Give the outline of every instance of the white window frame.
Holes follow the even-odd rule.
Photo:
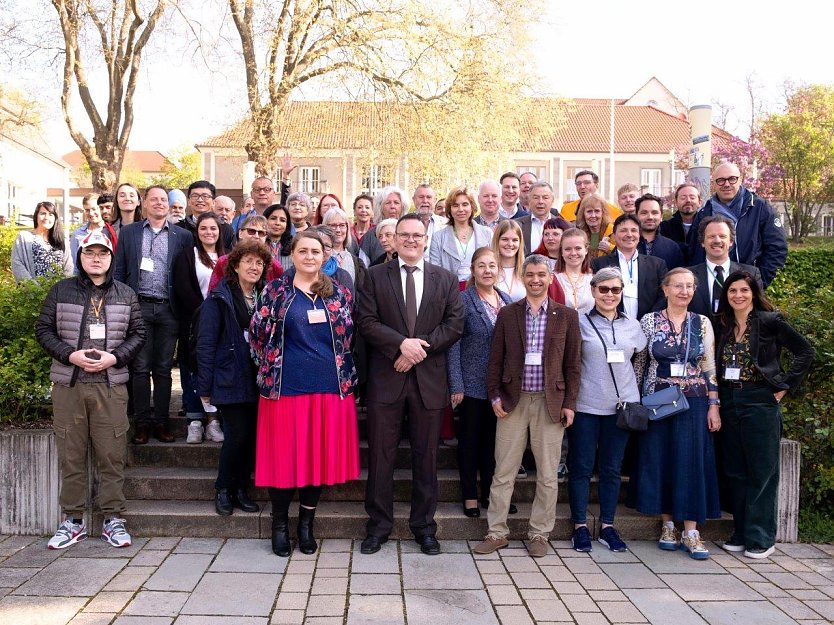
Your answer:
[[[641,168],[640,180],[641,180],[640,184],[645,193],[650,193],[657,196],[662,196],[662,168]]]
[[[391,166],[378,164],[371,164],[361,166],[361,184],[363,191],[373,195],[379,192],[384,188],[393,184],[392,174],[394,169]]]
[[[320,188],[320,167],[299,167],[299,191],[307,194],[318,193]]]

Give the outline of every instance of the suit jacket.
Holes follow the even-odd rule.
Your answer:
[[[434,233],[429,252],[429,261],[434,265],[442,267],[456,276],[460,265],[467,262],[458,245],[453,226],[449,225]],[[492,238],[493,232],[490,228],[473,222],[473,233],[469,244],[474,245],[474,249],[490,245]]]
[[[575,409],[580,382],[581,362],[581,338],[578,314],[575,310],[548,300],[543,355],[545,399],[549,416],[554,423],[560,421],[562,408]],[[487,372],[487,388],[490,399],[500,398],[504,409],[508,412],[514,410],[520,399],[526,351],[526,298],[502,308],[499,313],[493,335]]]
[[[666,304],[666,300],[661,288],[661,283],[667,271],[666,264],[662,259],[638,253],[638,307],[637,320],[641,319],[646,313],[664,308]],[[612,253],[592,260],[592,267],[594,272],[604,267],[614,267],[619,268],[619,258],[616,248]],[[622,312],[624,308],[621,300],[619,308]]]
[[[369,353],[368,372],[368,400],[393,404],[402,394],[408,373],[399,373],[394,368],[394,362],[400,355],[399,347],[403,340],[409,337],[406,320],[406,310],[399,261],[397,259],[369,268],[363,287],[358,293],[357,326],[367,345]],[[457,277],[442,268],[424,262],[424,285],[413,338],[419,338],[428,342],[427,357],[414,368],[422,400],[428,410],[441,410],[448,404],[447,375],[447,351],[462,335],[464,324],[464,314]]]
[[[712,321],[714,328],[716,323],[714,312],[711,306],[709,283],[712,279],[708,271],[706,262],[689,267],[696,277],[697,287],[688,310],[707,317]],[[751,274],[762,289],[764,289],[760,272],[758,268],[750,265],[742,264],[731,261],[730,266],[730,273],[738,271],[746,271]],[[724,276],[725,280],[729,276]]]
[[[116,249],[114,279],[127,284],[138,294],[140,279],[140,268],[142,257],[142,246],[144,227],[147,220],[143,220],[122,227],[119,234],[119,244]],[[187,230],[168,224],[168,247],[167,280],[169,303],[175,315],[179,314],[173,294],[175,286],[174,273],[174,261],[182,251],[194,247],[193,238]]]
[[[678,244],[683,255],[685,264],[689,262],[689,251],[687,241],[687,237],[683,222],[679,212],[676,211],[669,219],[662,221],[659,227],[660,234],[672,240]]]
[[[685,266],[685,260],[679,244],[660,234],[657,234],[653,243],[651,256],[662,259],[666,264],[668,270],[678,267]],[[642,236],[638,246],[638,251],[642,254],[646,254],[646,243]]]
[[[532,214],[528,214],[518,218],[514,218],[519,224],[521,228],[523,236],[524,251],[525,257],[530,255],[534,251],[531,247]],[[548,215],[545,220],[552,218]]]

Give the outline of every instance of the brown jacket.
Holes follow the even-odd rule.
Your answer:
[[[559,422],[562,408],[575,409],[579,387],[581,364],[581,337],[577,311],[548,299],[547,322],[545,332],[543,358],[546,404],[552,421]],[[491,400],[500,397],[504,410],[510,413],[516,406],[520,398],[526,350],[526,298],[503,308],[498,315],[493,336],[487,375],[488,396]]]

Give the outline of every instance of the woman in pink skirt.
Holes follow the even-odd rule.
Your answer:
[[[353,337],[352,298],[348,290],[333,282],[321,271],[324,254],[323,244],[317,233],[302,231],[295,236],[291,248],[294,269],[267,285],[257,305],[250,327],[250,343],[258,364],[257,381],[260,393],[258,418],[255,481],[257,486],[268,487],[272,502],[272,549],[276,555],[287,557],[291,551],[288,527],[288,509],[297,487],[299,494],[298,542],[301,553],[314,554],[318,546],[313,534],[313,521],[323,485],[343,483],[359,476],[358,430],[353,392],[357,379],[351,352]]]

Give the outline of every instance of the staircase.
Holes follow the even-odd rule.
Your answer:
[[[175,415],[180,398],[175,394],[170,405],[175,409],[170,420],[172,430],[179,437],[175,443],[160,443],[154,440],[143,446],[129,445],[124,488],[131,531],[140,536],[175,536],[241,538],[268,538],[271,533],[271,519],[266,489],[253,489],[250,494],[263,505],[261,512],[248,514],[236,509],[232,516],[218,516],[214,510],[214,483],[221,444],[208,442],[197,445],[185,444],[186,419]],[[361,474],[358,480],[334,487],[325,487],[316,517],[316,535],[322,538],[364,538],[367,518],[363,505],[367,476],[368,449],[366,440],[360,443]],[[438,451],[438,506],[436,516],[439,539],[481,540],[487,531],[486,511],[480,518],[473,519],[463,516],[455,448],[440,447]],[[412,539],[408,524],[410,493],[410,450],[407,440],[399,444],[396,462],[394,497],[395,522],[391,538]],[[654,540],[660,533],[660,520],[619,505],[616,526],[624,539]],[[518,514],[508,516],[512,539],[525,539],[536,480],[535,470],[528,470],[528,477],[516,481],[513,502],[518,506]],[[560,480],[555,528],[550,536],[554,539],[569,539],[572,530],[567,501],[567,481]],[[699,528],[703,537],[710,540],[727,537],[732,531],[732,518],[725,514],[723,519],[708,522]],[[596,536],[598,511],[595,479],[592,485],[588,519],[591,530]],[[359,412],[360,439],[364,439],[364,414]],[[297,503],[290,510],[291,524],[297,516]],[[627,478],[623,478],[620,501],[624,499]]]

